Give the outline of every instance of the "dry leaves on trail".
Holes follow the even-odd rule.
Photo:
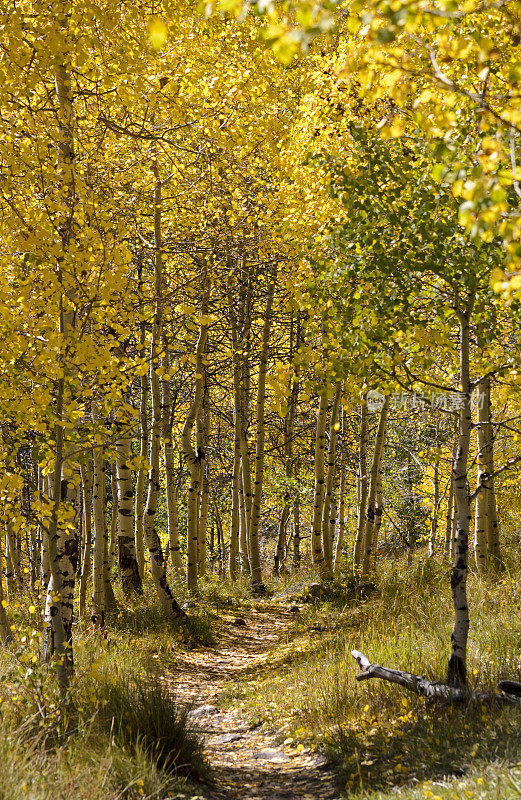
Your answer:
[[[175,686],[176,697],[193,704],[192,720],[204,737],[206,754],[212,770],[213,784],[205,796],[210,800],[239,798],[245,800],[333,800],[339,797],[333,773],[329,770],[324,756],[292,743],[281,744],[278,733],[254,726],[236,709],[220,710],[219,697],[227,683],[243,676],[243,680],[254,680],[256,672],[269,663],[276,649],[289,631],[294,615],[282,610],[262,609],[242,614],[246,625],[234,627],[232,619],[225,623],[219,635],[220,645],[215,648],[180,654],[177,666],[166,678]]]

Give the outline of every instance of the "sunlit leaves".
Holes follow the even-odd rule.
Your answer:
[[[148,24],[148,35],[151,46],[155,50],[159,50],[162,48],[166,41],[168,33],[168,29],[165,21],[161,18],[156,16],[156,17],[151,18]]]

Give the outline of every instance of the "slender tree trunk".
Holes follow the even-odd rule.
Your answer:
[[[2,553],[2,549],[0,546],[0,639],[4,645],[8,644],[12,638],[9,622],[4,604],[3,574]]]
[[[249,419],[250,376],[249,363],[249,308],[251,301],[251,287],[248,279],[240,282],[238,302],[235,303],[230,283],[227,288],[228,304],[233,356],[234,406],[234,428],[235,446],[240,451],[240,463],[238,483],[239,517],[239,562],[242,575],[251,574],[250,557],[250,542],[249,529],[250,525],[252,496],[250,457],[247,439],[247,431]]]
[[[181,472],[181,465],[176,469],[176,454],[173,442],[172,432],[173,418],[177,397],[177,391],[172,399],[169,377],[162,380],[162,391],[163,403],[162,412],[163,446],[166,486],[166,498],[168,529],[168,554],[174,574],[179,576],[183,574],[183,565],[179,540],[178,507],[178,491]],[[163,336],[163,366],[165,373],[169,376],[170,364],[170,355],[167,339]]]
[[[368,488],[367,477],[367,450],[369,435],[368,412],[365,394],[363,400],[361,407],[361,419],[359,449],[359,459],[357,481],[358,509],[357,529],[356,533],[353,556],[353,564],[354,572],[357,573],[361,570],[362,564],[363,540],[366,522],[367,502],[367,492]]]
[[[328,404],[327,394],[323,392],[320,397],[316,428],[314,466],[314,496],[311,537],[312,558],[313,564],[319,571],[321,577],[327,580],[327,571],[325,567],[321,531],[322,533],[322,520],[325,491],[325,447],[327,414]]]
[[[293,508],[293,559],[292,566],[295,571],[299,569],[301,560],[300,545],[300,502],[298,498],[295,501]]]
[[[56,415],[58,421],[54,430],[55,447],[54,470],[52,490],[53,502],[47,537],[49,556],[50,577],[47,590],[45,616],[47,634],[45,641],[45,653],[46,659],[54,658],[56,665],[58,682],[63,693],[67,690],[69,679],[69,674],[72,668],[72,652],[67,649],[69,639],[61,602],[64,578],[62,574],[62,560],[59,545],[61,537],[58,527],[58,518],[62,497],[63,441],[63,409],[64,379],[60,378],[57,382]]]
[[[160,463],[162,416],[159,378],[157,372],[159,364],[159,350],[161,339],[163,304],[162,286],[163,278],[161,229],[162,189],[157,162],[155,160],[153,170],[155,179],[154,198],[154,281],[155,303],[151,340],[150,379],[152,402],[152,422],[150,434],[149,476],[143,528],[145,542],[150,555],[150,570],[158,598],[167,617],[174,620],[184,619],[186,615],[173,596],[167,580],[164,556],[159,536],[155,524],[160,488]]]
[[[248,545],[248,539],[247,510],[243,485],[242,466],[242,457],[241,459],[239,481],[239,561],[241,569],[241,574],[246,575],[251,575]]]
[[[274,574],[277,575],[282,574],[284,570],[285,553],[286,533],[285,535],[287,523],[290,515],[290,506],[288,502],[285,502],[281,513],[279,519],[276,551],[274,561]]]
[[[211,498],[213,502],[215,524],[217,529],[218,554],[219,572],[220,577],[225,577],[226,550],[224,540],[224,534],[221,516],[213,491]]]
[[[456,526],[455,517],[456,519],[456,509],[454,491],[453,465],[455,462],[458,443],[459,420],[458,415],[455,415],[454,430],[454,437],[451,460],[451,474],[447,504],[446,517],[445,544],[445,555],[452,561],[454,553],[454,541]]]
[[[380,457],[380,462],[378,466],[375,511],[375,516],[373,528],[372,543],[372,566],[374,570],[376,567],[376,555],[379,535],[383,519],[384,503],[382,481],[382,468],[381,463],[382,459]]]
[[[433,480],[433,508],[429,536],[428,553],[430,557],[434,556],[436,544],[436,539],[438,527],[438,515],[440,502],[439,481],[439,461],[437,460],[434,465]]]
[[[445,522],[445,539],[444,554],[446,558],[451,558],[452,534],[452,523],[454,512],[454,489],[452,473],[451,475],[448,492]],[[452,462],[453,464],[454,458]]]
[[[148,400],[148,390],[149,384],[148,377],[145,373],[140,379],[141,385],[140,408],[139,412],[140,426],[140,448],[139,452],[140,464],[136,477],[135,500],[135,511],[134,515],[135,525],[135,543],[136,557],[140,576],[143,580],[145,568],[144,537],[144,495],[146,471],[143,462],[147,459],[148,437],[148,416],[147,412]],[[141,326],[140,343],[140,352],[144,354],[146,347],[144,322]]]
[[[46,528],[42,526],[42,541],[41,568],[40,579],[43,587],[47,587],[51,576],[50,563],[50,555],[48,539],[48,532]],[[51,481],[50,477],[46,475],[44,484],[45,488],[45,494],[49,503],[51,504],[53,500]]]
[[[109,540],[107,522],[107,513],[104,514],[105,533],[103,541],[103,574],[104,596],[104,603],[105,613],[111,612],[117,610],[117,602],[115,598],[111,577],[112,569],[110,558]],[[117,498],[117,486],[114,486],[114,493],[113,497]],[[106,496],[104,498],[104,508],[107,508]],[[117,515],[111,515],[111,527],[112,525],[112,516],[116,517],[117,524]],[[114,540],[117,532],[117,527],[114,533]]]
[[[202,418],[198,435],[199,444],[198,449],[202,456],[200,466],[201,477],[198,528],[198,572],[199,576],[205,576],[207,567],[207,547],[206,540],[209,504],[210,462],[208,449],[211,435],[211,423],[210,412],[208,406],[209,398],[203,398]]]
[[[345,494],[346,466],[343,459],[340,474],[339,497],[339,520],[338,533],[335,545],[334,572],[334,575],[338,575],[341,563],[342,551],[345,534]]]
[[[108,554],[108,567],[110,571],[113,567],[116,551],[116,543],[118,532],[118,498],[117,475],[116,463],[110,463],[111,471],[111,506],[110,537],[107,537],[109,545]]]
[[[187,502],[187,585],[190,590],[196,590],[198,583],[197,565],[198,561],[198,499],[201,476],[201,461],[205,454],[195,450],[192,441],[193,429],[203,401],[204,387],[204,359],[208,330],[208,320],[209,284],[206,274],[203,279],[203,294],[200,310],[200,316],[201,320],[198,339],[195,352],[195,386],[194,397],[184,424],[182,434],[182,442],[183,454],[188,465],[190,475]]]
[[[376,519],[376,505],[380,466],[383,453],[386,424],[387,420],[389,403],[389,398],[387,395],[380,413],[376,435],[373,459],[370,472],[367,505],[366,519],[363,542],[362,575],[368,575],[371,568],[373,556],[373,544],[374,530]]]
[[[287,485],[284,494],[284,505],[280,516],[277,547],[275,558],[274,573],[278,574],[283,565],[287,550],[285,533],[286,527],[295,502],[291,503],[291,482],[294,477],[293,441],[298,401],[299,387],[299,372],[297,366],[294,371],[290,374],[289,387],[288,410],[284,419],[284,464]],[[301,343],[301,331],[299,314],[297,312],[295,336],[294,332],[294,320],[292,314],[290,324],[290,345],[289,358],[291,363]],[[293,554],[295,563],[295,538],[293,525],[293,543],[294,549]]]
[[[256,441],[254,489],[252,501],[249,529],[250,561],[252,586],[259,590],[263,590],[259,540],[259,529],[264,473],[265,425],[265,413],[266,376],[268,363],[269,341],[272,318],[272,309],[276,283],[276,267],[270,271],[267,298],[264,319],[258,375],[256,409],[255,437]]]
[[[106,527],[104,497],[104,487],[105,475],[103,449],[101,445],[96,445],[93,450],[93,520],[94,526],[93,567],[92,581],[93,585],[92,604],[92,611],[91,615],[93,624],[103,628],[105,620],[105,547]],[[93,409],[93,421],[97,422],[96,414]]]
[[[454,559],[451,576],[451,585],[454,608],[454,626],[451,638],[451,652],[448,665],[447,678],[448,685],[462,688],[466,686],[467,678],[466,664],[469,623],[469,613],[466,588],[468,568],[468,548],[470,513],[470,503],[467,478],[471,428],[469,342],[469,324],[476,294],[472,292],[469,296],[465,309],[456,308],[460,326],[460,362],[461,406],[459,413],[459,438],[456,456],[453,467],[454,479],[454,489],[457,511],[457,524]]]
[[[322,514],[322,544],[324,556],[324,576],[327,580],[331,580],[333,576],[332,549],[332,540],[330,534],[330,511],[333,499],[336,467],[336,448],[339,430],[338,415],[342,385],[340,381],[337,385],[333,399],[330,416],[329,443],[327,457],[327,475],[325,485],[325,491]]]
[[[123,594],[127,595],[133,592],[142,593],[142,584],[135,549],[134,524],[133,514],[134,506],[134,496],[131,471],[129,465],[132,456],[131,449],[131,438],[128,431],[121,431],[116,447],[117,459],[117,497],[113,495],[113,502],[117,508],[118,552],[118,570],[122,585]]]
[[[87,583],[91,572],[92,536],[92,513],[93,491],[93,472],[91,462],[81,466],[81,474],[83,486],[83,498],[84,532],[85,530],[79,593],[79,615],[81,619],[85,613]]]
[[[63,376],[56,380],[56,423],[54,433],[55,448],[52,509],[47,538],[51,578],[48,582],[45,615],[46,629],[44,642],[46,658],[55,660],[59,685],[62,693],[66,691],[73,666],[72,632],[74,591],[78,543],[74,520],[62,518],[60,506],[63,500],[69,503],[75,493],[74,482],[67,480],[75,467],[68,463],[66,476],[64,468],[64,425],[66,421],[65,405],[69,398],[69,389],[64,381],[69,369],[69,360],[75,326],[75,317],[70,296],[65,306],[66,291],[63,284],[63,264],[69,255],[71,242],[74,238],[74,221],[76,201],[74,135],[75,121],[72,91],[72,81],[69,67],[70,59],[69,24],[72,7],[70,0],[60,0],[54,9],[55,28],[53,73],[56,99],[57,133],[56,139],[58,187],[62,194],[63,210],[58,212],[56,228],[59,232],[61,251],[57,259],[57,280],[60,287],[59,316],[59,331],[61,342],[59,361]]]
[[[238,441],[237,428],[237,414],[234,410],[234,455],[232,477],[232,501],[230,519],[229,550],[229,558],[228,567],[231,580],[236,580],[238,572],[239,530],[239,490],[240,468],[240,446]]]

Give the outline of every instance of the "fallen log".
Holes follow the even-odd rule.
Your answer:
[[[515,681],[509,680],[501,680],[498,685],[500,690],[510,695],[521,696],[521,683]]]
[[[425,677],[385,667],[371,663],[367,656],[354,649],[351,654],[358,663],[362,672],[355,676],[357,681],[379,678],[402,686],[411,691],[431,701],[442,701],[446,703],[467,703],[478,702],[484,704],[496,703],[503,704],[518,705],[521,700],[521,684],[513,681],[500,681],[499,686],[501,693],[479,692],[472,692],[468,690],[449,686],[443,683],[429,681]]]

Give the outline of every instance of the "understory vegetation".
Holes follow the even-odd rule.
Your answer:
[[[124,605],[109,619],[103,632],[93,632],[86,624],[77,631],[78,648],[75,660],[75,674],[66,699],[60,692],[54,669],[41,664],[42,642],[41,609],[17,602],[13,604],[13,640],[2,653],[0,680],[0,698],[2,763],[9,766],[2,775],[0,797],[4,800],[16,800],[20,797],[44,800],[58,797],[62,800],[105,798],[139,798],[194,797],[194,787],[186,778],[208,781],[210,774],[202,753],[202,742],[188,716],[191,706],[176,698],[175,683],[167,674],[179,651],[214,644],[213,618],[218,618],[213,610],[203,618],[193,617],[183,629],[164,619],[160,608],[142,601]]]
[[[521,774],[521,705],[472,704],[468,706],[431,704],[397,686],[376,679],[356,682],[357,667],[350,650],[364,651],[374,663],[400,668],[435,680],[444,674],[451,622],[448,565],[437,559],[425,559],[420,549],[414,561],[383,559],[377,580],[370,584],[345,572],[313,598],[313,573],[302,572],[269,581],[266,598],[255,598],[246,586],[209,580],[196,600],[204,612],[185,627],[173,626],[156,607],[139,600],[123,604],[100,635],[85,626],[78,634],[76,673],[71,689],[71,700],[64,713],[54,675],[39,667],[30,675],[24,638],[32,634],[31,651],[36,651],[42,639],[32,626],[35,617],[18,610],[16,640],[4,654],[2,676],[2,746],[6,769],[0,797],[10,800],[26,797],[51,799],[58,779],[61,799],[202,797],[212,782],[211,770],[202,757],[201,741],[187,715],[190,706],[176,701],[176,665],[182,653],[213,651],[225,628],[237,614],[286,614],[295,605],[300,609],[264,664],[251,667],[224,688],[220,704],[241,710],[251,722],[275,731],[284,753],[324,752],[338,777],[339,790],[347,797],[394,798],[397,787],[405,799],[518,797]],[[499,579],[472,574],[468,585],[474,611],[468,661],[470,686],[494,692],[501,678],[521,679],[521,583],[507,568]],[[514,566],[518,551],[517,543],[508,550]]]
[[[396,787],[405,798],[518,797],[521,753],[521,706],[473,705],[466,707],[432,704],[394,685],[376,679],[356,682],[358,667],[350,653],[354,648],[363,652],[374,662],[438,680],[444,674],[451,623],[448,567],[433,560],[422,560],[413,565],[387,561],[382,567],[374,592],[360,603],[341,598],[349,587],[340,583],[332,587],[331,598],[303,605],[289,640],[274,653],[269,666],[249,683],[236,683],[226,694],[228,702],[240,704],[254,720],[275,727],[290,751],[299,746],[324,749],[339,771],[341,786],[347,796],[393,797]],[[474,609],[469,652],[470,685],[494,691],[502,678],[521,679],[521,660],[519,616],[521,609],[521,583],[506,571],[499,582],[473,575],[468,586]],[[290,597],[301,598],[301,583],[290,579],[285,585]]]

